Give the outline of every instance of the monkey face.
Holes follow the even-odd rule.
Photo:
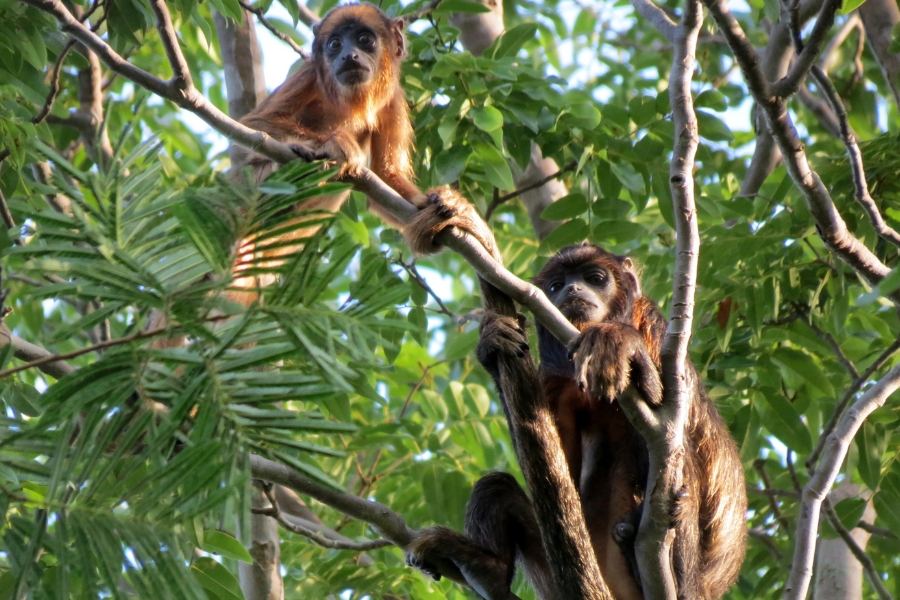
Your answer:
[[[342,86],[352,89],[369,84],[375,76],[378,66],[377,58],[380,54],[383,42],[373,29],[356,20],[349,20],[342,23],[329,32],[324,42],[324,54],[333,77]]]
[[[597,323],[604,321],[609,316],[611,303],[617,293],[616,281],[608,269],[596,263],[586,263],[573,270],[567,269],[558,273],[548,281],[544,290],[551,302],[575,325]]]
[[[590,243],[564,249],[550,260],[534,281],[570,322],[580,329],[609,320],[622,320],[628,323],[634,299],[640,296],[640,289],[630,258],[616,256]]]

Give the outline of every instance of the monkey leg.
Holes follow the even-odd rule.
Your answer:
[[[498,262],[502,261],[491,230],[468,200],[457,191],[447,187],[431,189],[427,193],[427,203],[404,229],[404,235],[410,248],[417,254],[422,255],[435,254],[443,248],[435,241],[435,237],[446,228],[454,226],[475,237]]]
[[[616,322],[608,322],[586,328],[569,346],[569,357],[575,364],[575,379],[581,389],[586,390],[596,397],[615,400],[632,385],[648,405],[657,406],[662,402],[662,385],[659,372],[651,357],[641,334],[631,326]]]
[[[407,563],[438,580],[442,574],[435,566],[437,558],[451,561],[457,566],[469,585],[485,600],[505,600],[517,598],[510,590],[517,560],[525,570],[540,598],[551,598],[551,576],[540,538],[540,532],[531,504],[524,491],[514,478],[506,473],[496,472],[487,475],[478,481],[474,487],[467,509],[465,524],[467,536],[443,527],[433,527],[420,532],[407,554]]]

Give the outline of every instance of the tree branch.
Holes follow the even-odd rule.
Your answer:
[[[266,508],[253,508],[252,513],[268,516],[274,519],[283,527],[296,534],[300,535],[325,548],[342,550],[365,551],[377,549],[392,545],[392,542],[385,539],[379,539],[362,542],[329,539],[321,534],[298,523],[290,521],[283,515],[276,500],[272,483],[266,483],[262,489],[271,506]]]
[[[820,237],[828,247],[871,283],[875,285],[890,272],[889,268],[848,230],[846,224],[838,212],[828,191],[817,174],[810,167],[801,141],[787,111],[784,99],[773,94],[761,71],[758,58],[741,27],[722,0],[703,0],[725,36],[740,67],[751,93],[765,115],[768,125],[781,151],[790,176],[803,195],[813,217]],[[896,302],[900,302],[900,294],[896,291],[888,296]]]
[[[249,459],[250,470],[254,478],[282,485],[299,493],[308,495],[324,504],[354,518],[366,522],[378,533],[391,543],[403,549],[407,549],[416,535],[401,516],[383,504],[365,499],[315,482],[286,466],[256,455],[250,454]],[[466,580],[452,561],[436,560],[438,569],[441,574],[456,582],[466,585]]]
[[[693,168],[699,141],[697,118],[693,105],[691,86],[698,37],[702,23],[702,10],[699,0],[687,0],[682,21],[672,36],[674,52],[669,86],[675,136],[669,183],[673,199],[676,234],[676,261],[673,285],[672,313],[661,350],[662,376],[664,400],[661,407],[652,412],[640,402],[619,402],[628,417],[647,443],[649,457],[647,491],[635,545],[636,556],[645,597],[672,600],[677,598],[677,586],[671,558],[675,532],[670,526],[672,509],[677,493],[683,488],[684,450],[684,434],[691,400],[690,389],[697,383],[688,372],[686,361],[692,326],[700,242],[694,193]]]
[[[863,550],[840,520],[829,498],[826,497],[823,502],[825,510],[825,515],[829,523],[837,532],[855,558],[862,566],[868,576],[869,581],[881,600],[893,600],[891,595],[884,586],[880,573],[876,569],[869,555]]]
[[[31,364],[39,367],[42,372],[55,378],[59,379],[77,370],[45,349],[30,343],[13,334],[5,324],[0,323],[0,348],[11,344],[14,357],[20,360],[27,361]]]
[[[219,133],[280,163],[289,162],[297,157],[288,145],[277,141],[266,134],[249,128],[235,121],[220,111],[193,87],[179,89],[143,70],[130,64],[117,54],[107,43],[77,21],[59,0],[21,0],[25,3],[51,14],[61,23],[62,29],[96,52],[109,68],[160,96],[197,115]],[[546,298],[538,288],[520,280],[492,259],[480,244],[462,232],[454,229],[444,231],[437,237],[437,241],[461,254],[485,279],[518,302],[526,306],[560,341],[567,342],[579,333]],[[356,189],[364,193],[400,223],[407,223],[419,210],[401,197],[367,168],[361,176],[350,180]]]
[[[776,97],[787,98],[796,93],[805,78],[817,61],[826,37],[830,31],[835,19],[836,12],[840,9],[843,0],[824,0],[818,17],[811,33],[802,51],[797,52],[797,58],[792,68],[787,75],[772,86],[772,92]],[[792,2],[792,8],[791,29],[795,31],[799,30],[799,2],[795,0],[783,0],[784,3]]]
[[[631,0],[631,3],[637,12],[654,26],[660,33],[664,37],[671,43],[676,44],[678,36],[678,25],[669,17],[670,16],[650,0]]]
[[[784,600],[802,600],[806,598],[812,576],[818,524],[822,504],[836,478],[853,438],[866,419],[874,410],[883,405],[887,398],[900,387],[900,365],[897,365],[857,400],[843,416],[835,430],[828,436],[820,465],[810,478],[803,491],[795,538],[795,547],[790,575],[785,588]]]
[[[173,71],[173,77],[171,84],[175,89],[186,90],[193,88],[193,83],[189,68],[181,49],[165,0],[149,0],[151,8],[156,18],[156,25],[169,63]]]
[[[577,166],[577,161],[573,161],[554,173],[526,186],[504,195],[495,197],[487,208],[484,217],[485,221],[489,221],[493,213],[499,206],[508,201],[524,194],[530,191],[541,187],[558,178],[566,172],[574,170]]]

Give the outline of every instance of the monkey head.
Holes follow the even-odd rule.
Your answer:
[[[579,331],[603,322],[616,321],[630,324],[634,301],[641,296],[640,287],[633,263],[628,257],[614,255],[595,245],[586,242],[580,245],[564,248],[550,260],[532,281]],[[564,346],[544,327],[538,323],[537,328],[542,365],[555,371],[568,372],[571,368]]]
[[[353,4],[337,7],[331,10],[320,23],[314,25],[313,58],[319,68],[320,81],[334,83],[339,90],[352,95],[364,92],[373,84],[381,83],[386,84],[399,77],[399,63],[405,54],[405,44],[402,32],[403,19],[389,19],[378,7],[367,4]]]

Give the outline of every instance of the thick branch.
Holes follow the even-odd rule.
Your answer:
[[[63,29],[97,53],[109,68],[162,97],[172,101],[179,106],[196,114],[221,134],[281,163],[285,163],[297,158],[289,146],[275,140],[266,134],[249,128],[231,119],[220,111],[194,88],[179,90],[147,72],[130,64],[112,50],[108,44],[76,20],[66,9],[60,0],[21,0],[51,14],[61,23]],[[479,274],[515,300],[529,308],[541,322],[563,342],[573,338],[578,332],[537,288],[520,280],[493,260],[478,242],[460,231],[444,231],[438,241],[463,255]],[[400,196],[367,168],[361,176],[352,180],[356,189],[364,193],[399,222],[406,224],[417,211],[415,207]]]
[[[61,360],[45,349],[24,340],[13,334],[5,324],[0,324],[0,348],[8,345],[12,345],[13,356],[20,360],[27,361],[32,364],[39,361],[38,366],[42,372],[57,379],[74,372],[75,368]]]
[[[868,43],[883,73],[894,99],[896,106],[900,107],[900,54],[889,51],[893,39],[892,32],[893,28],[900,20],[900,7],[895,0],[868,0],[858,8],[864,26]]]
[[[828,436],[820,464],[804,488],[795,536],[795,548],[791,570],[783,598],[787,600],[802,600],[806,598],[812,576],[818,524],[822,504],[838,474],[852,440],[866,419],[874,410],[883,405],[887,398],[900,387],[900,365],[893,368],[879,381],[858,399],[843,416],[834,432]]]
[[[672,508],[676,494],[683,486],[684,434],[690,402],[690,388],[698,383],[689,379],[686,360],[692,325],[699,247],[699,235],[694,194],[693,167],[699,141],[697,121],[692,99],[691,84],[697,42],[702,21],[702,11],[699,0],[687,0],[683,19],[673,37],[673,64],[669,87],[675,132],[675,142],[670,170],[670,187],[673,198],[677,242],[671,319],[661,349],[662,377],[664,393],[663,407],[653,415],[646,411],[627,411],[629,419],[642,434],[647,444],[649,457],[647,496],[636,541],[636,555],[645,597],[674,600],[678,595],[671,557],[675,531],[670,526]]]

